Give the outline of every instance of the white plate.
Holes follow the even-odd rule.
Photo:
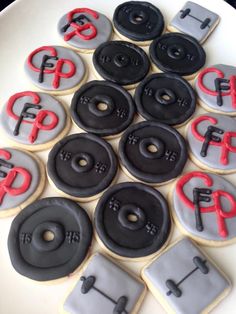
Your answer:
[[[0,13],[0,101],[1,106],[14,93],[32,88],[24,75],[23,64],[28,53],[38,46],[52,44],[61,44],[56,31],[57,21],[63,14],[77,7],[89,7],[102,12],[111,18],[115,7],[123,1],[115,0],[85,0],[81,1],[75,0],[19,0]],[[0,219],[0,314],[58,314],[58,305],[69,287],[77,280],[78,276],[73,277],[60,284],[47,286],[28,280],[15,272],[10,263],[7,247],[7,237],[12,218]],[[227,4],[221,0],[195,0],[200,4],[212,10],[222,17],[219,25],[204,45],[207,55],[207,65],[219,63],[225,63],[236,65],[236,42],[235,38],[236,20],[236,11]],[[236,284],[236,244],[223,248],[205,248],[207,252]],[[165,17],[165,21],[168,23],[185,2],[185,0],[149,0],[160,8]],[[139,313],[144,314],[164,314],[165,311],[149,292],[144,301]],[[216,314],[235,314],[236,285],[230,295],[212,312]],[[128,268],[138,273],[144,263],[123,263]],[[95,201],[81,205],[91,213],[97,203]],[[42,197],[57,195],[48,184]],[[61,97],[69,106],[72,95]],[[92,55],[81,55],[90,65]],[[236,184],[236,175],[227,175],[228,179]],[[46,161],[48,151],[37,154]],[[189,162],[185,170],[197,169],[194,165]],[[168,185],[159,189],[165,196],[168,189]],[[124,181],[129,179],[121,172],[119,181]],[[78,128],[74,127],[70,133],[81,132]],[[118,142],[114,140],[110,143],[116,148]],[[4,147],[4,139],[0,137],[0,144]],[[179,233],[175,230],[173,241]],[[89,80],[94,78],[91,74]],[[97,244],[95,249],[99,249]]]

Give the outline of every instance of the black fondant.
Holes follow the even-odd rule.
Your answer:
[[[156,190],[141,183],[126,182],[113,186],[107,190],[100,199],[96,207],[94,217],[96,230],[99,237],[102,242],[111,252],[124,257],[132,258],[145,257],[158,251],[164,245],[168,238],[170,233],[171,225],[170,217],[167,203],[163,196]],[[136,216],[136,222],[129,219],[129,215]]]
[[[200,232],[201,232],[205,229],[204,228],[201,215],[200,202],[210,202],[211,200],[211,199],[208,195],[212,194],[212,190],[211,189],[201,188],[194,188],[193,191],[193,202],[195,211],[196,229]]]
[[[149,53],[150,51],[150,57],[152,61],[161,71],[165,72],[169,72],[185,76],[192,75],[203,67],[205,63],[206,57],[205,51],[195,38],[185,34],[177,33],[168,33],[161,36],[154,40],[150,46]]]
[[[100,136],[109,136],[121,133],[124,130],[129,126],[133,119],[135,112],[135,106],[131,95],[122,87],[109,81],[92,81],[82,86],[74,95],[71,104],[71,114],[73,119],[78,126],[88,132],[90,132]],[[104,103],[107,105],[107,109],[103,111],[99,110],[96,106],[100,103]]]
[[[200,154],[202,157],[206,157],[207,156],[207,152],[211,141],[217,142],[217,143],[221,142],[221,138],[213,134],[213,133],[222,134],[225,132],[221,129],[211,125],[209,126],[208,126],[207,130],[204,135],[205,140],[204,141],[202,145],[201,151]]]
[[[178,176],[182,171],[187,159],[187,152],[186,143],[183,137],[173,128],[165,124],[152,121],[146,121],[134,125],[128,128],[123,135],[119,144],[119,156],[122,164],[134,177],[144,182],[155,184],[166,182]],[[150,153],[147,146],[152,145],[156,146],[157,152]],[[146,152],[151,156],[144,154],[142,141],[147,140]]]
[[[196,106],[196,96],[194,90],[188,82],[176,74],[166,73],[159,74],[154,74],[147,77],[140,83],[136,89],[134,97],[138,112],[146,119],[164,123],[170,125],[175,125],[182,124],[191,117],[195,110]]]
[[[136,1],[130,1],[121,4],[116,8],[113,17],[113,22],[115,27],[119,33],[132,40],[137,41],[148,41],[153,39],[160,35],[163,31],[164,27],[164,19],[162,14],[159,9],[150,3],[146,2]]]
[[[223,78],[215,78],[214,82],[215,86],[215,90],[217,94],[217,105],[221,107],[223,104],[222,93],[230,90],[230,88],[229,84],[230,80]]]
[[[87,214],[84,209],[74,202],[65,198],[55,197],[50,198],[45,198],[35,202],[28,206],[13,219],[8,238],[8,246],[11,262],[16,271],[25,276],[38,281],[47,281],[56,279],[67,276],[73,272],[82,263],[86,256],[92,240],[92,225]],[[54,239],[50,241],[44,240],[43,235],[47,231],[54,233]]]
[[[104,140],[95,135],[87,133],[82,133],[78,134],[74,134],[66,137],[55,145],[50,152],[48,157],[47,168],[48,175],[58,189],[69,195],[76,197],[89,197],[98,194],[108,187],[112,183],[117,171],[117,160],[114,152],[111,146]],[[85,161],[86,165],[79,165],[81,160]]]
[[[93,63],[96,70],[104,79],[111,81],[120,85],[129,85],[134,84],[142,80],[146,76],[148,72],[150,67],[150,63],[146,53],[142,49],[135,45],[131,43],[124,41],[107,41],[109,42],[102,43],[95,51],[93,55]]]

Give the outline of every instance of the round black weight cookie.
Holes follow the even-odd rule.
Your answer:
[[[189,76],[194,74],[204,66],[206,58],[205,52],[201,45],[198,43],[196,39],[188,35],[179,33],[168,33],[161,36],[154,40],[150,46],[149,53],[150,51],[150,57],[152,61],[161,71],[166,72],[170,72],[185,76]]]
[[[152,121],[146,121],[134,125],[128,128],[123,135],[119,143],[119,156],[124,170],[133,177],[146,183],[155,185],[164,183],[178,176],[182,171],[187,159],[187,152],[186,143],[183,137],[173,128],[165,124]]]
[[[138,112],[146,119],[164,123],[170,125],[178,125],[183,123],[189,119],[195,111],[196,105],[196,98],[194,90],[186,80],[177,75],[170,73],[163,73],[159,74],[154,74],[147,77],[140,83],[136,89],[134,97]]]
[[[84,85],[74,94],[71,105],[71,114],[74,121],[78,126],[87,131],[101,136],[113,136],[120,133],[127,128],[132,121],[135,113],[135,106],[131,95],[122,87],[109,81],[98,81],[94,80]]]
[[[47,172],[49,177],[57,189],[65,193],[73,198],[86,201],[89,198],[96,196],[110,185],[115,177],[117,170],[117,159],[111,146],[104,140],[95,135],[87,133],[80,133],[71,135],[58,142],[49,153],[47,165]]]
[[[130,258],[143,258],[155,253],[163,247],[169,237],[171,228],[171,222],[167,203],[163,196],[155,189],[140,183],[125,182],[114,186],[107,190],[100,199],[95,210],[95,227],[99,238],[108,250],[117,255]]]
[[[134,44],[124,41],[109,41],[100,45],[95,51],[93,55],[93,63],[96,70],[101,77],[105,79],[116,83],[120,85],[131,86],[136,83],[142,80],[146,76],[148,72],[150,67],[150,63],[148,58],[145,52],[140,48]]]
[[[88,252],[92,239],[92,225],[88,216],[84,209],[74,202],[65,198],[56,197],[40,199],[27,207],[16,216],[12,223],[8,238],[8,246],[11,262],[16,271],[22,275],[34,280],[41,281],[49,281],[64,277],[74,272],[76,268],[82,264]]]
[[[137,41],[143,42],[152,40],[158,36],[163,32],[164,26],[164,19],[162,14],[159,9],[150,3],[146,2],[136,1],[129,1],[119,5],[115,10],[113,17],[113,21],[115,29],[122,35],[132,40]]]

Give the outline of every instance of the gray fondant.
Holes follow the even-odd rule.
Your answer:
[[[9,116],[6,111],[7,103],[4,106],[0,115],[0,124],[8,136],[12,140],[22,144],[31,145],[44,144],[56,138],[63,130],[65,126],[66,122],[66,113],[62,105],[53,97],[45,93],[36,93],[40,98],[40,102],[36,105],[40,105],[43,107],[39,110],[32,108],[27,111],[33,113],[37,115],[40,110],[48,110],[54,112],[58,118],[58,122],[54,129],[48,130],[39,130],[37,137],[37,139],[31,144],[28,138],[32,130],[32,124],[25,123],[21,123],[19,133],[16,137],[13,133],[17,123],[17,120]],[[20,116],[20,114],[26,102],[27,103],[33,103],[32,97],[28,96],[24,96],[16,100],[14,104],[13,111],[16,115]],[[44,125],[47,125],[51,123],[51,119],[48,115],[43,122]],[[27,118],[23,119],[33,122],[34,120]]]
[[[27,75],[34,85],[41,89],[49,91],[62,91],[71,89],[80,83],[84,77],[85,73],[85,67],[84,63],[79,55],[75,52],[68,48],[63,47],[59,46],[49,46],[56,49],[57,53],[57,57],[60,59],[67,59],[73,62],[76,68],[75,74],[68,78],[64,78],[60,77],[60,86],[56,89],[52,86],[52,82],[55,74],[48,74],[44,73],[44,81],[40,84],[38,80],[39,76],[39,72],[32,70],[28,65],[26,59],[25,66],[25,71]],[[43,56],[46,54],[51,54],[47,50],[38,52],[33,58],[32,61],[35,67],[40,68],[42,61]],[[62,69],[64,73],[67,73],[70,69],[68,65],[64,64]],[[52,60],[48,61],[54,64],[58,61]]]
[[[236,153],[230,152],[228,154],[228,164],[226,165],[220,163],[220,159],[222,151],[222,146],[217,146],[209,145],[206,156],[202,157],[200,154],[203,142],[194,137],[191,128],[191,123],[190,123],[187,130],[187,138],[189,146],[190,151],[198,161],[210,168],[224,170],[236,170]],[[207,113],[202,116],[213,117],[217,119],[218,123],[213,125],[217,127],[224,131],[224,134],[218,134],[216,135],[222,139],[226,132],[236,132],[236,120],[230,117],[211,113]],[[208,126],[212,125],[210,121],[205,120],[199,123],[197,127],[198,132],[203,136],[207,130]],[[236,138],[232,138],[231,143],[232,146],[236,146]],[[196,118],[191,121],[193,122]]]
[[[104,15],[100,13],[96,12],[99,16],[98,15],[98,19],[96,19],[91,15],[87,13],[78,13],[74,14],[73,18],[75,18],[82,14],[88,18],[92,24],[96,27],[97,31],[97,35],[93,38],[89,40],[85,40],[76,35],[71,38],[70,40],[66,41],[64,41],[68,44],[77,48],[86,50],[89,49],[95,49],[102,43],[106,41],[108,41],[111,36],[112,32],[112,27],[111,23],[108,18]],[[66,14],[61,17],[61,18],[58,23],[57,28],[59,34],[62,38],[63,39],[65,34],[72,33],[70,32],[75,30],[70,25],[66,32],[62,32],[62,28],[68,23],[67,14]],[[90,34],[92,32],[89,30],[85,30],[82,32],[85,36],[86,35]]]
[[[184,6],[176,15],[172,20],[170,25],[182,32],[195,37],[198,41],[203,42],[216,26],[218,21],[220,17],[215,13],[195,3],[187,1]],[[190,10],[188,14],[184,17],[182,17],[186,9]],[[204,22],[206,19],[210,19],[208,23],[206,21],[206,25],[204,28]]]
[[[145,279],[149,281],[154,287],[169,304],[176,314],[199,314],[217,298],[225,289],[229,288],[229,284],[227,280],[207,259],[203,254],[188,238],[184,238],[175,244],[166,251],[158,258],[153,261],[144,271]],[[196,267],[192,260],[196,255],[207,261],[206,264],[209,269],[208,274],[203,274],[199,269],[194,272],[179,285],[182,292],[181,297],[176,297],[173,293],[168,296],[167,293],[169,290],[166,285],[166,280],[170,279],[177,283],[182,279]]]
[[[11,158],[6,161],[10,163],[17,167],[21,167],[27,170],[31,175],[31,183],[28,189],[25,193],[19,195],[13,196],[7,193],[4,196],[2,204],[0,204],[0,211],[9,209],[14,208],[25,202],[28,198],[32,196],[38,187],[41,178],[39,167],[35,159],[34,159],[28,154],[22,151],[10,148],[1,148],[11,153]],[[18,174],[17,175],[11,187],[15,188],[20,187],[23,181],[22,175]],[[1,167],[1,170],[7,173],[9,171],[6,167]],[[4,178],[0,178],[0,182],[5,179]],[[4,160],[3,156],[0,156],[0,158]]]
[[[194,210],[188,207],[183,203],[179,197],[176,192],[176,185],[175,187],[172,198],[173,202],[173,209],[181,225],[186,231],[190,233],[194,236],[207,240],[216,241],[220,241],[229,240],[236,237],[236,217],[230,218],[224,220],[228,231],[228,236],[224,238],[220,236],[219,231],[217,220],[217,216],[215,212],[203,213],[201,216],[204,228],[200,233],[196,228],[196,223]],[[222,190],[234,196],[235,201],[236,199],[236,189],[230,182],[219,176],[214,174],[206,173],[213,181],[213,185],[209,187],[205,185],[203,180],[197,177],[193,178],[187,183],[185,185],[183,189],[185,194],[189,200],[193,201],[193,188],[210,188],[212,192],[219,190]],[[230,206],[229,201],[225,198],[221,196],[221,205],[224,212],[230,211]],[[209,203],[205,203],[201,202],[200,205],[204,207],[212,206],[215,203],[211,200]]]
[[[127,297],[128,301],[125,308],[128,314],[131,312],[141,296],[144,290],[144,284],[134,278],[104,256],[98,253],[96,253],[90,261],[82,276],[88,277],[93,275],[96,279],[94,286],[114,300],[118,300],[122,296]],[[92,314],[96,313],[109,314],[113,313],[115,305],[109,300],[93,289],[89,290],[85,295],[81,293],[82,282],[80,279],[67,298],[63,306],[65,311],[70,314]],[[122,311],[122,314],[126,313]]]
[[[217,96],[206,93],[199,87],[199,76],[198,76],[195,82],[195,89],[197,93],[198,96],[203,103],[210,108],[214,109],[223,113],[235,113],[236,109],[232,107],[232,98],[230,95],[224,96],[222,98],[222,106],[218,106],[217,103]],[[236,67],[231,66],[222,64],[216,64],[218,65],[213,65],[208,68],[215,68],[223,72],[224,76],[225,79],[229,79],[231,75],[232,76],[236,76]],[[219,77],[216,73],[212,72],[205,74],[204,78],[203,79],[203,83],[206,88],[210,90],[215,91],[215,79]],[[222,85],[226,85],[228,84],[224,84]]]

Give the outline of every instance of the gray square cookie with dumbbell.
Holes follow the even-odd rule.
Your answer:
[[[208,313],[229,293],[231,285],[227,278],[221,270],[188,238],[182,238],[171,245],[160,255],[142,270],[142,276],[148,287],[153,294],[163,306],[168,313],[183,314],[204,314]]]
[[[175,16],[167,27],[169,31],[175,31],[173,32],[179,31],[186,34],[190,35],[195,38],[201,43],[205,41],[215,28],[220,20],[219,15],[193,2],[187,1],[184,6]]]

